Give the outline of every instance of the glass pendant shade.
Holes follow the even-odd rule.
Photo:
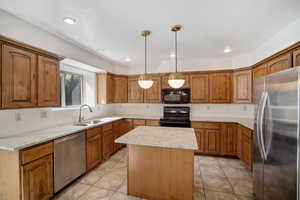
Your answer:
[[[141,75],[138,80],[138,83],[141,88],[146,89],[151,88],[153,84],[153,80],[150,80],[152,79],[148,76],[144,74],[145,75]]]
[[[183,74],[179,73],[171,73],[168,78],[168,83],[170,86],[171,87],[175,89],[181,88],[185,83],[185,76]]]

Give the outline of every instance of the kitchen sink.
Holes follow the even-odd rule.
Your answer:
[[[92,124],[97,124],[103,121],[99,120],[91,120],[93,121],[89,121],[85,123]]]
[[[88,126],[90,124],[86,123],[77,123],[73,124],[73,126]]]
[[[94,125],[99,123],[103,121],[100,120],[90,120],[92,121],[88,121],[79,123],[72,124],[75,126],[85,126]]]

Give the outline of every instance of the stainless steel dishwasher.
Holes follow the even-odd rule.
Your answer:
[[[63,188],[64,186],[68,184],[81,175],[86,172],[86,153],[85,132],[80,132],[61,138],[54,140],[54,191],[56,192]]]

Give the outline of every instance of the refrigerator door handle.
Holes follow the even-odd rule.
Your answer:
[[[265,92],[263,92],[261,96],[261,98],[258,105],[258,109],[256,119],[257,119],[256,122],[256,126],[257,134],[256,132],[257,143],[258,143],[257,145],[261,156],[264,161],[264,155],[262,150],[261,135],[261,128],[260,130],[261,124],[261,114],[262,110],[261,108],[265,94]]]
[[[259,122],[260,120],[259,125],[259,131],[260,135],[261,147],[263,155],[263,159],[266,160],[267,158],[266,152],[264,139],[263,132],[263,122],[264,116],[266,105],[268,98],[268,94],[269,93],[265,92],[262,100],[262,104],[260,117]]]

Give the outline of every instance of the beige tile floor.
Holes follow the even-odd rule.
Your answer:
[[[251,173],[240,160],[236,159],[206,156],[195,156],[194,181],[194,200],[249,200],[253,199],[252,194],[253,187]],[[79,179],[55,196],[53,199],[58,200],[136,200],[141,198],[134,197],[126,195],[127,189],[127,149],[123,148],[98,167]]]

